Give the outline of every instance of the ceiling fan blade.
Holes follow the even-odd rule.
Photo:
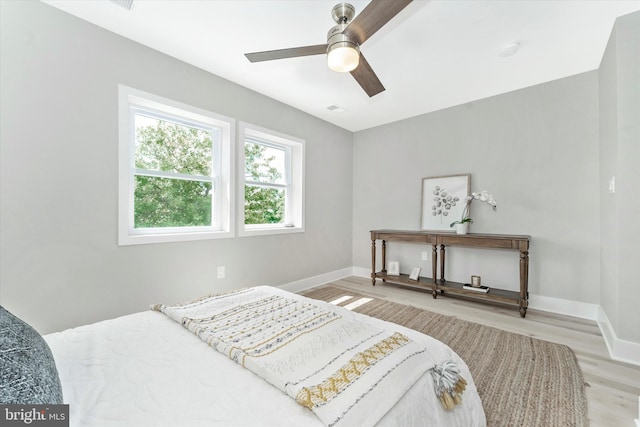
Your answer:
[[[249,53],[244,54],[250,62],[257,62],[281,59],[322,54],[326,54],[327,47],[326,43],[321,45],[317,45],[283,49]]]
[[[350,72],[354,78],[367,94],[370,98],[385,90],[384,86],[382,84],[371,67],[362,54],[360,54],[359,64],[357,68]]]
[[[394,17],[409,4],[413,0],[372,0],[361,13],[356,16],[343,32],[351,40],[361,45],[370,37]]]

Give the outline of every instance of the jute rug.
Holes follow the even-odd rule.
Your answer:
[[[588,426],[587,407],[583,377],[574,353],[569,347],[517,334],[404,305],[377,299],[373,300],[354,309],[353,311],[399,324],[434,337],[448,345],[465,360],[471,371],[484,407],[488,426],[514,427],[519,426],[543,427]],[[326,286],[303,293],[307,297],[327,301],[332,301],[344,295],[349,295],[359,298],[365,296],[331,286]],[[356,300],[352,298],[339,305],[345,305]]]

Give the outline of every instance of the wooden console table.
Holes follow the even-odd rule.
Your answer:
[[[468,234],[464,235],[426,231],[372,230],[371,234],[372,250],[372,283],[375,287],[376,279],[382,279],[382,281],[411,287],[431,290],[434,298],[440,293],[441,295],[452,294],[482,300],[486,300],[518,306],[521,317],[525,318],[528,305],[528,271],[529,259],[528,255],[530,236],[520,235]],[[465,290],[462,283],[446,281],[444,276],[445,266],[445,251],[446,246],[456,246],[478,248],[516,250],[520,252],[520,288],[519,292],[498,289],[491,287],[487,294],[469,290]],[[411,280],[407,274],[393,275],[388,275],[386,269],[386,245],[387,241],[394,241],[427,244],[432,245],[432,278],[420,277],[416,280]],[[382,240],[382,270],[376,272],[376,240]],[[438,257],[441,277],[437,280]],[[438,255],[438,245],[440,249]]]

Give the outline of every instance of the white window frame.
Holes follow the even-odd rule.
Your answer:
[[[234,161],[233,145],[235,126],[235,120],[224,116],[125,86],[119,84],[119,196],[118,241],[119,245],[128,245],[226,238],[234,236],[234,205],[233,201]],[[168,119],[174,122],[202,128],[211,128],[220,133],[219,144],[214,144],[212,171],[211,177],[197,177],[203,181],[210,181],[215,188],[212,217],[215,223],[211,226],[187,227],[175,227],[140,229],[134,229],[134,187],[136,174],[183,179],[189,179],[193,176],[160,172],[144,171],[135,168],[135,129],[134,117],[137,112],[143,112],[151,116]]]
[[[238,236],[251,236],[275,234],[283,234],[305,232],[305,217],[304,213],[305,201],[305,140],[263,128],[244,122],[239,122],[239,134],[237,150],[238,154],[238,184],[237,195],[238,205],[237,214]],[[245,186],[245,141],[254,139],[265,145],[269,145],[278,148],[284,149],[287,154],[285,180],[285,185],[264,185],[276,188],[285,188],[286,193],[285,210],[285,224],[245,224],[244,208],[245,204],[244,192]]]

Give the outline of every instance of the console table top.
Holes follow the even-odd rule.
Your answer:
[[[371,230],[370,233],[383,234],[392,234],[415,235],[445,236],[473,239],[486,239],[488,238],[493,239],[516,240],[523,240],[530,241],[532,236],[526,235],[491,234],[476,233],[458,234],[454,232],[422,230],[404,230],[382,229]]]

